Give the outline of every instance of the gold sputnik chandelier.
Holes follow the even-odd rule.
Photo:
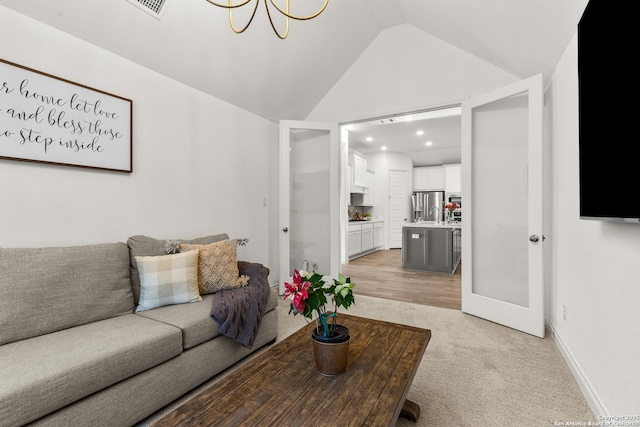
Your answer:
[[[275,0],[263,0],[265,5],[269,21],[275,33],[280,39],[284,39],[288,36],[289,30],[289,19],[302,20],[310,20],[320,15],[326,9],[329,0],[325,0],[321,8],[314,14],[306,16],[301,16],[295,15],[290,12],[290,0],[285,0],[286,2],[284,10],[280,6],[276,4]],[[234,9],[235,9],[246,5],[255,0],[241,0],[237,3],[234,3],[234,0],[228,0],[228,4],[221,4],[212,0],[207,0],[209,3],[222,8],[228,9],[229,21],[231,29],[238,34],[243,33],[250,25],[256,13],[260,0],[256,0],[250,17],[245,26],[239,29],[235,26],[232,13]],[[285,17],[286,24],[284,33],[282,34],[276,29],[269,4]]]

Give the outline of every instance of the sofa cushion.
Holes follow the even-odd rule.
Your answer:
[[[7,425],[21,425],[47,414],[102,389],[162,363],[180,354],[182,350],[181,331],[177,328],[133,314],[128,314],[1,346],[0,351],[0,420]]]
[[[217,331],[218,325],[210,316],[212,304],[212,295],[203,295],[201,301],[188,304],[171,305],[157,308],[152,310],[137,312],[137,315],[172,325],[182,330],[182,345],[184,350],[194,347],[219,335]]]
[[[135,256],[140,276],[141,285],[140,294],[140,300],[136,311],[142,311],[173,304],[180,304],[201,301],[201,297],[198,290],[198,251],[194,250],[165,256]]]
[[[113,243],[66,247],[0,249],[0,344],[3,344],[133,312],[134,306],[129,277],[129,252],[125,243]]]
[[[136,313],[142,316],[178,327],[183,331],[183,347],[185,350],[194,347],[219,335],[217,322],[211,318],[212,300],[214,295],[211,294],[202,296],[202,301],[190,304],[175,305],[162,307],[152,310]],[[278,286],[271,288],[268,302],[264,313],[271,311],[278,306]]]
[[[140,288],[139,274],[135,258],[137,256],[156,256],[167,255],[165,244],[169,240],[177,241],[182,243],[201,244],[208,244],[227,239],[230,237],[224,233],[213,235],[193,239],[158,239],[143,235],[138,235],[132,236],[126,241],[129,248],[130,258],[130,266],[131,286],[135,304],[139,302]]]
[[[247,281],[246,276],[242,279],[239,277],[239,273],[237,255],[237,246],[236,241],[226,240],[205,245],[187,244],[180,243],[180,252],[194,250],[198,250],[198,283],[200,294],[209,294],[217,292],[221,290],[235,288],[245,285]]]

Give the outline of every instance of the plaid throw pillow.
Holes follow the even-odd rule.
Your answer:
[[[135,256],[141,284],[139,304],[136,311],[143,311],[167,305],[193,302],[202,300],[198,290],[197,278],[198,262],[198,251],[194,250],[173,255],[155,256]]]
[[[213,293],[226,289],[236,288],[245,285],[248,279],[247,277],[239,277],[239,270],[237,264],[237,255],[236,251],[237,245],[237,240],[226,240],[205,245],[180,244],[180,251],[190,251],[195,249],[199,250],[198,282],[199,290],[201,295]]]

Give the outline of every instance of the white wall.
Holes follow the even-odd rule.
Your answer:
[[[273,177],[267,161],[277,149],[277,125],[243,110],[142,67],[93,45],[0,6],[0,58],[133,100],[133,173],[129,174],[0,159],[0,247],[50,246],[122,241],[135,234],[145,234],[159,238],[187,238],[226,231],[231,237],[249,237],[249,246],[239,248],[239,257],[276,267],[277,261],[270,252],[269,218],[278,200],[268,199],[269,207],[262,207],[263,199],[275,195],[269,184]]]
[[[327,94],[306,119],[311,120],[344,122],[458,103],[470,96],[483,93],[520,79],[408,24],[404,24],[383,30]]]
[[[454,164],[461,163],[461,147],[457,148],[434,150],[429,150],[410,153],[406,153],[412,160],[414,167],[429,166],[437,166],[445,164]],[[458,128],[456,131],[461,133],[461,128]]]
[[[640,414],[640,262],[640,225],[579,220],[578,134],[577,40],[574,38],[556,68],[550,86],[546,92],[546,107],[548,111],[552,184],[552,199],[549,208],[552,214],[551,227],[546,233],[548,246],[553,251],[552,282],[548,284],[547,315],[555,331],[560,345],[572,360],[592,403],[599,413],[609,415]],[[609,185],[635,185],[615,181],[615,176],[602,176]],[[563,306],[567,307],[567,319],[563,320]]]

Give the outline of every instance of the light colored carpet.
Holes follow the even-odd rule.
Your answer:
[[[356,295],[356,303],[348,310],[349,314],[421,327],[432,330],[432,337],[413,382],[408,398],[420,405],[421,413],[417,423],[402,419],[397,422],[397,427],[488,426],[553,426],[555,422],[597,422],[596,418],[589,408],[570,371],[550,336],[541,339],[453,310]],[[279,303],[279,341],[306,324],[301,316],[288,315],[288,300]],[[147,425],[172,410],[180,403],[187,400],[218,379],[218,376],[142,422],[140,426]]]

